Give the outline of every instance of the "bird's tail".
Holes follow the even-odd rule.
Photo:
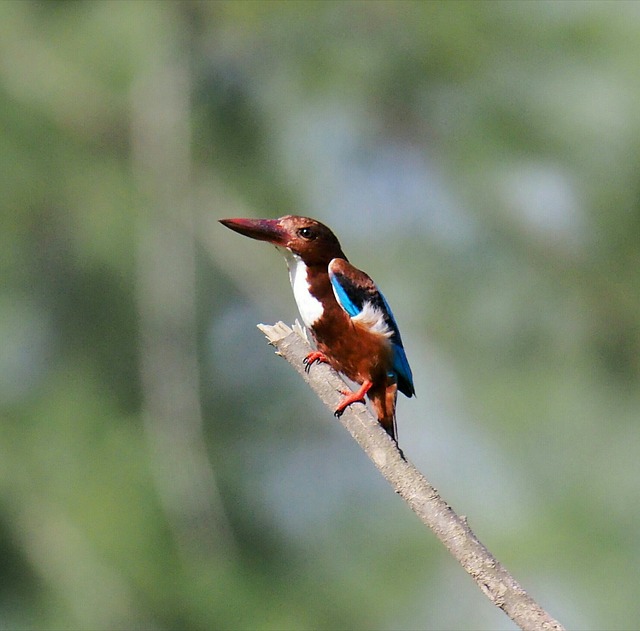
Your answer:
[[[379,422],[393,440],[397,443],[397,436],[396,417],[395,413],[397,396],[397,383],[388,384],[378,392],[370,392],[368,393],[378,417]]]

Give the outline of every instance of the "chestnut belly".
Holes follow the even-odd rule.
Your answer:
[[[340,327],[340,332],[336,333],[326,326],[313,327],[312,331],[316,340],[318,350],[324,354],[333,368],[355,382],[361,384],[367,380],[378,382],[385,382],[393,361],[391,343],[388,337],[368,331],[365,327],[349,320],[346,326]]]

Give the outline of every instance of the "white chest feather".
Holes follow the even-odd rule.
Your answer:
[[[320,301],[315,298],[309,291],[309,285],[307,279],[307,267],[300,257],[291,253],[287,252],[287,261],[290,279],[294,295],[300,315],[306,327],[310,327],[319,320],[323,313],[323,307]]]

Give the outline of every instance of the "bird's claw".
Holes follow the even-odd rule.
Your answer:
[[[365,384],[361,389],[356,392],[341,390],[340,391],[345,397],[341,402],[336,410],[335,409],[334,415],[336,418],[340,418],[348,407],[355,403],[360,403],[365,404],[365,394],[370,387],[370,384]]]
[[[328,363],[327,357],[322,353],[318,351],[315,351],[310,353],[303,359],[304,369],[306,373],[309,373],[311,367],[315,362],[324,363]]]

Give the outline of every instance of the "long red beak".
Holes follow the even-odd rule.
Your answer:
[[[268,242],[276,245],[285,246],[287,239],[287,234],[277,219],[257,219],[235,218],[233,219],[224,219],[218,220],[224,225],[234,231],[251,238]]]

